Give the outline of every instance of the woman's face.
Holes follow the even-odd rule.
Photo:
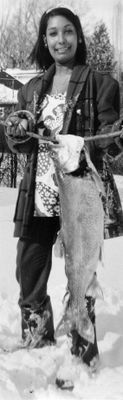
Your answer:
[[[52,16],[54,17],[49,17],[49,18],[46,31],[46,36],[48,48],[51,55],[55,61],[57,63],[62,64],[66,64],[70,62],[74,61],[75,56],[77,48],[77,34],[76,30],[74,26],[68,19],[63,16]]]

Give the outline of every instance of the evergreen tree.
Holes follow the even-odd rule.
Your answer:
[[[88,46],[87,44],[88,50],[88,63],[94,68],[92,69],[103,71],[112,71],[114,68],[114,64],[113,59],[114,57],[113,52],[113,48],[110,42],[109,35],[106,27],[104,23],[101,22],[100,24],[96,25],[94,32],[92,36],[88,41]]]

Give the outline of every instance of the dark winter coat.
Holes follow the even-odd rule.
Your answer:
[[[93,72],[86,66],[79,65],[74,67],[67,93],[67,108],[64,116],[63,129],[63,134],[70,134],[82,136],[86,136],[100,134],[106,132],[109,126],[113,124],[119,117],[119,86],[117,81],[107,74],[103,74],[97,71]],[[14,151],[25,152],[29,153],[27,166],[25,172],[23,180],[21,182],[16,207],[14,219],[15,225],[15,236],[28,237],[30,233],[30,228],[34,210],[34,202],[35,180],[37,156],[38,144],[37,140],[31,138],[24,144],[20,144],[8,141],[10,148]],[[112,173],[106,159],[106,145],[105,141],[101,141],[95,144],[91,142],[88,146],[91,159],[95,165],[103,180],[106,192],[105,211],[105,238],[118,236],[123,234],[123,218],[121,205],[119,196]],[[38,97],[42,101],[55,71],[55,67],[53,64],[44,75],[43,78],[39,75],[28,82],[19,92],[19,109],[27,109],[34,112],[35,106],[35,98]]]

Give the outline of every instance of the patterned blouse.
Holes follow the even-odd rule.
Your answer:
[[[58,188],[53,161],[50,155],[47,142],[43,144],[39,142],[36,177],[35,198],[35,209],[34,216],[41,216],[48,217],[59,216],[60,214],[59,193]],[[41,118],[45,127],[58,134],[61,130],[63,125],[63,121],[65,106],[66,93],[62,94],[52,95],[46,94],[46,95],[41,105]]]

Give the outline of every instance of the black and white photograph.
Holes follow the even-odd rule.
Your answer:
[[[123,207],[123,0],[0,0],[0,400],[121,400],[123,396]]]

